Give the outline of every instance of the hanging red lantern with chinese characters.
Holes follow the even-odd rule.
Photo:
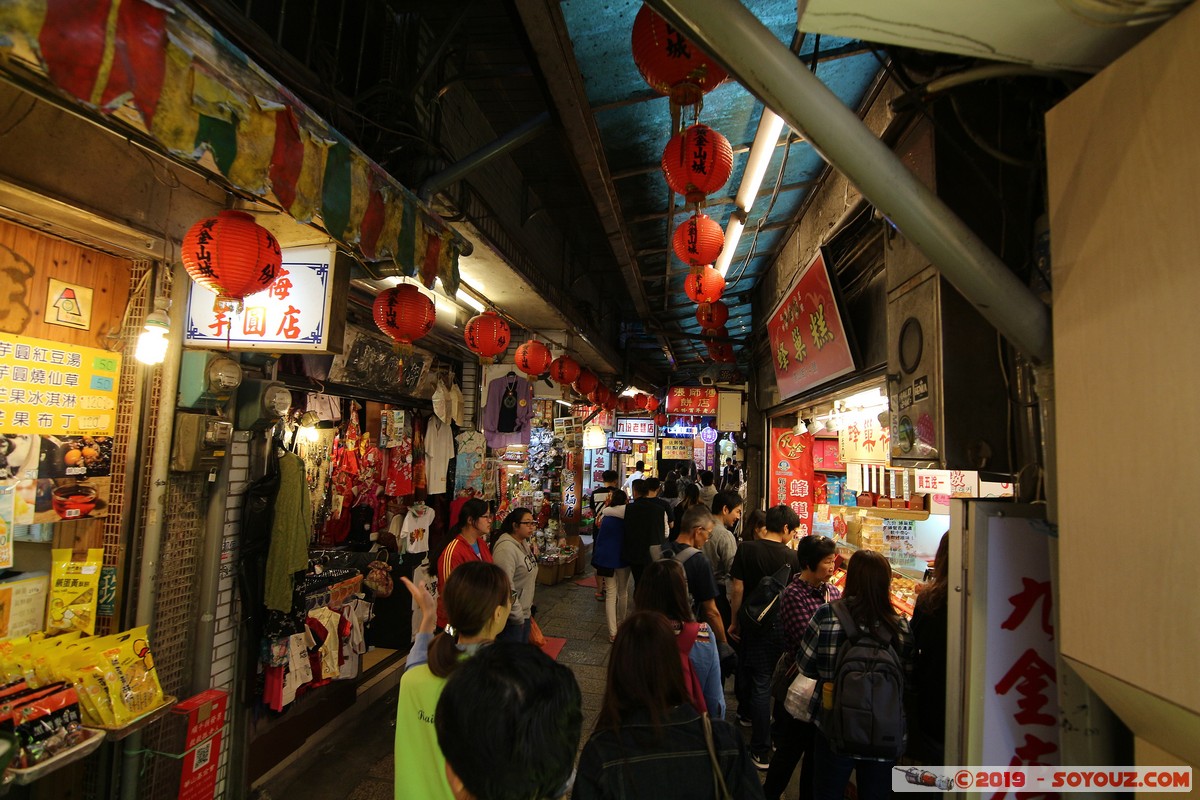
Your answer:
[[[397,342],[400,355],[407,356],[413,351],[412,343],[432,331],[436,317],[435,305],[432,299],[414,284],[403,283],[398,286],[381,291],[376,297],[372,307],[373,317],[380,330]]]
[[[687,295],[694,303],[714,303],[720,299],[725,287],[725,280],[716,269],[710,266],[705,266],[691,272],[685,279],[684,288]]]
[[[598,379],[590,370],[582,369],[578,377],[574,382],[574,387],[581,395],[588,396],[594,391],[598,384]]]
[[[623,413],[632,413],[636,408],[636,403],[634,397],[629,395],[622,395],[618,397],[618,410]]]
[[[649,411],[653,412],[657,410],[660,406],[660,402],[657,397],[651,396],[647,396],[647,402],[645,408]]]
[[[643,5],[636,16],[632,31],[631,44],[635,63],[646,82],[656,92],[670,97],[675,104],[682,106],[692,105],[700,101],[703,95],[714,88],[726,79],[727,74],[716,62],[648,6]]]
[[[696,317],[698,323],[704,328],[719,328],[724,326],[729,318],[729,309],[721,300],[709,303],[700,303],[697,308]]]
[[[606,394],[602,404],[605,409],[610,412],[616,410],[619,404],[617,395],[610,389],[606,388]]]
[[[508,323],[495,312],[490,310],[477,315],[467,322],[464,337],[468,348],[480,357],[480,362],[484,364],[494,363],[495,357],[505,352],[511,340],[511,331]]]
[[[515,364],[522,372],[535,379],[546,372],[552,360],[552,355],[550,350],[544,343],[531,339],[519,345],[515,352]]]
[[[241,211],[223,210],[215,217],[200,220],[189,229],[183,240],[181,259],[192,280],[217,295],[214,305],[241,312],[243,299],[267,288],[275,279],[281,267],[281,249],[275,237],[265,228],[257,224],[251,215]]]
[[[661,428],[666,426],[668,422],[668,416],[664,413],[659,412],[654,418],[656,425]]]
[[[710,356],[714,361],[726,363],[732,363],[736,360],[732,344],[728,342],[716,341],[711,341],[707,343],[707,348]]]
[[[732,173],[733,155],[732,148],[728,140],[718,132],[702,124],[695,124],[672,137],[664,149],[661,161],[661,167],[667,182],[672,190],[685,196],[688,203],[701,203],[708,196],[722,189]]]
[[[553,360],[549,369],[551,379],[565,388],[576,380],[580,376],[581,370],[580,365],[571,357],[565,354]]]
[[[634,396],[634,401],[637,408],[643,410],[647,409],[648,405],[649,396],[643,393],[639,393]]]
[[[677,227],[673,235],[673,249],[676,256],[690,266],[700,266],[713,264],[719,257],[724,244],[724,233],[720,225],[707,215],[697,213]]]

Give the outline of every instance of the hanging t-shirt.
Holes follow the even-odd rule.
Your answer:
[[[488,387],[483,426],[488,446],[496,450],[512,445],[530,445],[530,421],[533,415],[533,391],[528,381],[520,376],[510,375],[492,380]]]
[[[389,432],[389,444],[391,445],[387,451],[387,474],[385,494],[390,497],[403,497],[413,493],[413,441],[409,417],[405,411],[392,411]]]
[[[478,492],[482,490],[482,472],[485,443],[485,439],[482,433],[474,430],[467,430],[459,434],[455,439],[457,452],[456,459],[455,490],[456,494],[468,488],[474,489]]]
[[[429,546],[429,530],[435,516],[435,512],[431,507],[419,505],[410,509],[404,519],[400,533],[401,547],[405,553],[415,553],[428,552]]]
[[[425,443],[427,482],[427,490],[430,495],[446,493],[447,489],[447,473],[450,460],[454,457],[454,438],[449,424],[441,421],[436,417],[430,417],[426,434]]]

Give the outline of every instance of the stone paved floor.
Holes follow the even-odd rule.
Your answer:
[[[260,800],[331,800],[377,800],[393,797],[392,751],[394,735],[395,701],[393,697],[378,703],[364,715],[362,722],[335,736],[309,762],[311,766],[271,785],[269,793],[259,793]],[[557,659],[574,671],[582,692],[583,726],[582,747],[595,723],[604,691],[606,663],[610,647],[603,603],[595,600],[593,588],[576,585],[577,578],[550,587],[539,586],[536,594],[537,618],[546,636],[559,637],[567,640]],[[732,718],[736,703],[727,692],[728,717]],[[796,775],[785,797],[796,798]]]

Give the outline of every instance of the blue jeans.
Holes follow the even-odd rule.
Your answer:
[[[770,681],[775,665],[782,651],[782,647],[768,636],[752,638],[744,643],[744,660],[739,662],[738,672],[743,674],[745,699],[749,701],[749,708],[744,710],[739,699],[738,715],[751,719],[752,725],[750,748],[753,755],[769,755],[771,751],[771,706]]]
[[[503,641],[521,643],[528,643],[531,631],[531,618],[527,618],[522,622],[515,621],[511,619],[508,620],[504,629],[496,637],[496,641]]]
[[[826,737],[819,730],[816,734],[815,771],[815,800],[842,800],[851,772],[856,773],[857,797],[861,800],[886,800],[891,797],[891,773],[894,763],[856,759],[852,757],[834,754]]]

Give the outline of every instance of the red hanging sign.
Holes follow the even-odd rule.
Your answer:
[[[814,476],[813,453],[814,440],[811,434],[805,432],[797,434],[793,427],[771,427],[771,442],[770,483],[768,489],[769,506],[788,505],[800,516],[800,525],[795,533],[799,536],[810,535],[812,521]]]
[[[670,414],[693,415],[716,415],[718,400],[718,394],[716,388],[695,386],[689,387],[676,386],[669,389],[666,399],[666,413]]]
[[[793,287],[769,318],[768,327],[772,358],[781,398],[786,399],[855,370],[854,360],[823,254],[819,250]]]

